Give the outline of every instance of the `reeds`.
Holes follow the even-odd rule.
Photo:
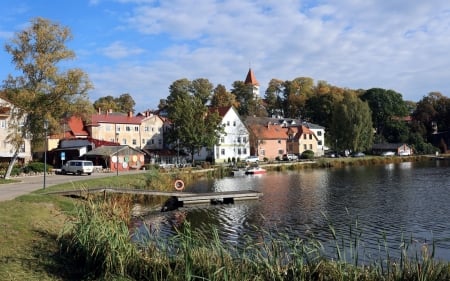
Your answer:
[[[328,220],[331,240],[325,242],[334,249],[334,254],[326,251],[326,246],[312,235],[308,238],[293,237],[282,232],[275,231],[271,232],[255,228],[253,238],[247,237],[243,245],[239,246],[222,241],[216,228],[208,227],[208,231],[193,229],[187,220],[180,226],[175,236],[167,239],[161,239],[148,227],[142,237],[130,232],[127,217],[130,211],[126,203],[110,199],[98,202],[90,201],[78,205],[76,215],[68,222],[66,230],[61,236],[59,241],[65,254],[86,270],[85,274],[91,279],[112,279],[127,278],[131,280],[368,280],[404,281],[409,280],[450,280],[450,265],[434,258],[434,246],[422,245],[420,252],[413,252],[409,247],[413,241],[401,241],[400,257],[392,257],[385,237],[381,239],[380,250],[386,256],[369,262],[360,256],[361,248],[360,240],[362,233],[357,221],[348,228],[350,238],[343,239]]]

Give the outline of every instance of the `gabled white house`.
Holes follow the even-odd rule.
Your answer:
[[[242,121],[237,111],[233,106],[227,107],[210,108],[211,112],[217,111],[221,119],[221,124],[224,128],[224,132],[220,137],[218,143],[211,149],[204,148],[196,155],[194,155],[194,159],[199,160],[205,160],[210,159],[215,161],[215,163],[225,163],[231,160],[243,159],[250,155],[249,133],[246,126]]]

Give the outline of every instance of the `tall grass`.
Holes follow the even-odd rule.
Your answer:
[[[411,255],[408,241],[402,241],[400,258],[391,257],[385,242],[384,246],[385,258],[369,262],[361,262],[359,254],[360,248],[359,240],[361,233],[357,222],[349,228],[351,240],[345,242],[328,222],[332,240],[326,242],[334,246],[335,254],[330,256],[326,254],[324,244],[313,237],[305,239],[292,237],[279,232],[272,233],[258,229],[254,231],[260,239],[247,238],[243,247],[223,242],[216,228],[207,233],[194,229],[186,222],[180,226],[175,236],[167,240],[158,239],[150,228],[145,236],[153,238],[147,240],[130,234],[129,220],[130,210],[128,202],[121,202],[114,198],[109,198],[105,201],[89,201],[78,205],[73,219],[67,222],[65,230],[59,238],[62,251],[84,270],[86,278],[94,280],[98,279],[113,280],[123,279],[136,280],[369,280],[401,280],[450,280],[450,265],[434,259],[434,244],[431,249],[424,245],[419,252]]]

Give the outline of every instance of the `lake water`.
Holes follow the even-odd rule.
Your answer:
[[[356,236],[359,246],[358,252],[364,261],[386,255],[386,251],[393,256],[398,255],[403,241],[408,242],[410,249],[419,250],[426,246],[431,250],[433,243],[435,247],[435,256],[439,259],[450,261],[450,161],[437,161],[432,160],[424,162],[409,162],[397,164],[323,169],[309,169],[300,171],[272,172],[263,175],[232,177],[215,180],[204,180],[187,187],[186,191],[202,192],[244,190],[250,189],[261,191],[264,195],[258,200],[241,202],[231,205],[210,205],[189,206],[175,211],[163,213],[156,211],[151,212],[136,222],[137,229],[142,231],[144,225],[152,229],[152,234],[163,238],[175,235],[175,228],[185,220],[189,221],[192,227],[208,233],[213,227],[218,229],[220,237],[224,242],[238,245],[243,243],[245,236],[261,239],[255,232],[255,226],[277,236],[279,233],[293,238],[314,237],[330,249],[332,237],[330,230],[331,225],[339,239],[346,241],[355,241]]]

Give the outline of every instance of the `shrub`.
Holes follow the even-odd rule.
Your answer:
[[[307,150],[305,151],[301,154],[301,158],[304,159],[313,159],[314,157],[314,152],[311,150]]]

